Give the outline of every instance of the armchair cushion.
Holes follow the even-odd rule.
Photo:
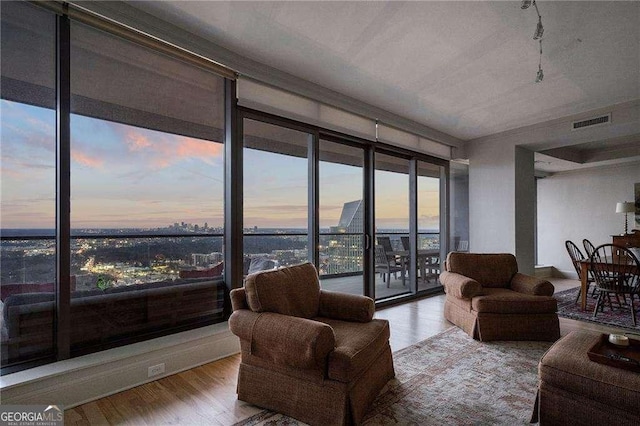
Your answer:
[[[334,332],[330,326],[321,322],[302,318],[272,313],[257,313],[246,310],[241,310],[233,313],[229,321],[231,331],[242,339],[251,341],[250,354],[278,365],[307,370],[313,369],[324,371],[328,354],[334,349],[336,342]]]
[[[449,272],[444,271],[440,276],[441,283],[443,284],[446,293],[461,299],[470,299],[482,293],[482,286],[475,280],[457,273]]]
[[[516,273],[512,279],[511,284],[511,289],[517,292],[533,295],[542,296],[552,296],[554,292],[554,286],[549,281],[532,276]]]
[[[483,290],[483,295],[472,298],[472,307],[476,312],[481,313],[512,314],[536,314],[555,313],[557,310],[557,301],[554,297],[538,296],[516,292],[508,289],[494,288],[489,288]]]
[[[512,277],[517,273],[518,269],[516,258],[510,254],[485,254],[454,252],[450,252],[447,257],[447,271],[456,273],[473,279],[480,283],[483,288],[505,288],[509,287]]]
[[[390,333],[387,321],[375,319],[367,323],[355,323],[326,318],[316,318],[333,329],[336,339],[336,348],[329,354],[328,375],[330,379],[347,383],[353,380],[363,371],[369,367],[372,363],[388,345]]]
[[[321,290],[320,295],[319,316],[342,320],[344,321],[367,322],[371,321],[373,317],[375,309],[374,301],[368,297],[343,293]]]
[[[270,312],[304,318],[312,318],[318,315],[320,290],[317,272],[314,266],[310,263],[298,265],[281,269],[261,272],[247,276],[244,286],[248,305],[253,312]]]

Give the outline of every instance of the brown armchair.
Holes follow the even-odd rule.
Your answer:
[[[240,400],[279,412],[313,425],[331,425],[358,424],[381,389],[395,375],[389,342],[389,326],[387,320],[373,319],[374,301],[366,297],[321,290],[316,269],[311,263],[276,270],[256,273],[246,278],[244,288],[231,290],[233,312],[229,320],[230,330],[240,338],[242,358],[239,371],[237,392]]]
[[[446,295],[444,312],[445,318],[462,329],[475,339],[483,341],[498,340],[539,340],[554,341],[560,337],[556,298],[552,297],[554,290],[553,285],[548,281],[519,273],[515,257],[510,254],[481,254],[452,252],[447,256],[446,269],[440,276]]]

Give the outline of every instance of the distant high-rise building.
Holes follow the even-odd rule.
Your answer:
[[[327,259],[328,263],[323,266],[323,273],[328,274],[336,274],[362,271],[363,265],[363,251],[362,240],[364,212],[362,199],[344,203],[340,219],[338,225],[330,227],[330,237],[327,249]]]

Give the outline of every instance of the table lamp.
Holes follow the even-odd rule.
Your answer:
[[[635,204],[632,202],[618,202],[616,205],[616,213],[624,213],[625,215],[625,220],[624,235],[628,234],[628,229],[627,214],[635,211]]]

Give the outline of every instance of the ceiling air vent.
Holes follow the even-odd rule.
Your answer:
[[[611,113],[605,115],[592,118],[584,120],[572,122],[572,130],[576,130],[583,129],[589,127],[598,126],[602,125],[609,124],[611,120]]]

